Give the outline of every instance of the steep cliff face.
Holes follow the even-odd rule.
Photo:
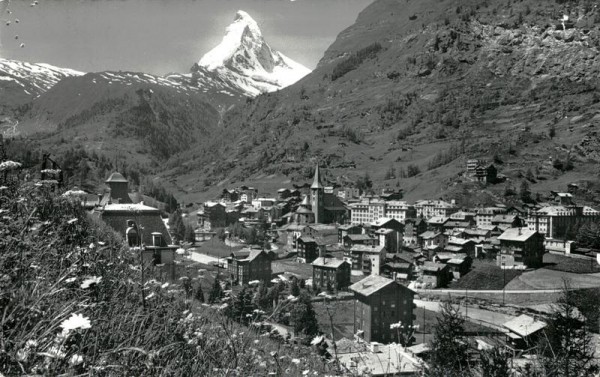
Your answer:
[[[197,160],[191,164],[201,167],[207,182],[251,181],[261,174],[275,174],[298,180],[309,178],[311,165],[317,160],[329,166],[339,184],[350,182],[366,172],[385,186],[402,186],[408,191],[430,196],[441,195],[454,186],[465,157],[499,158],[508,162],[503,169],[510,175],[530,166],[539,167],[540,175],[557,175],[555,171],[545,170],[553,160],[571,154],[595,125],[594,117],[600,97],[596,92],[598,81],[600,34],[600,13],[591,1],[539,2],[524,0],[519,2],[438,0],[408,1],[378,0],[361,12],[355,24],[342,32],[326,53],[315,70],[298,83],[276,93],[262,95],[229,112],[213,145],[214,166]],[[577,169],[584,175],[589,155],[585,154],[574,171],[557,173],[577,180]],[[190,192],[204,190],[201,183],[189,184],[191,177],[180,177]],[[550,127],[555,127],[561,142],[548,136]],[[420,169],[417,177],[407,177]]]

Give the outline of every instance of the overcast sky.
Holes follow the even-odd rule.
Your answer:
[[[223,38],[226,26],[231,23],[238,9],[245,10],[258,22],[268,43],[274,48],[312,69],[340,31],[351,25],[359,14],[373,0],[124,0],[40,0],[37,6],[31,7],[32,0],[12,0],[10,4],[11,13],[0,14],[0,57],[33,62],[42,62],[84,71],[130,70],[161,74],[172,72],[188,72],[190,67]],[[25,48],[20,48],[20,43],[25,43]]]

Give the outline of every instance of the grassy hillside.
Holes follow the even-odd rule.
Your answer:
[[[166,285],[150,270],[142,271],[137,253],[124,248],[120,237],[87,213],[75,202],[69,201],[44,184],[3,182],[0,194],[0,250],[0,306],[3,314],[0,318],[0,369],[4,375],[187,376],[256,375],[301,375],[305,371],[319,376],[330,372],[327,365],[308,348],[279,342],[266,337],[251,329],[228,320],[215,308],[201,305],[186,298],[183,279]]]
[[[283,184],[307,180],[317,160],[328,169],[330,183],[349,184],[367,172],[379,187],[402,187],[410,200],[419,197],[441,197],[468,189],[460,175],[467,158],[496,159],[501,173],[508,176],[508,184],[518,188],[524,176],[532,169],[532,190],[563,189],[567,182],[597,179],[599,100],[597,90],[600,65],[600,14],[590,1],[540,2],[531,0],[515,1],[489,0],[484,2],[449,0],[402,1],[378,0],[362,12],[354,25],[342,32],[326,53],[314,72],[296,84],[279,92],[260,96],[228,112],[210,146],[183,153],[173,158],[166,176],[181,197],[191,200],[208,198],[227,185],[264,183],[272,193]],[[487,189],[481,201],[492,201],[503,197],[505,184]],[[569,169],[554,163],[569,159]],[[565,14],[570,17],[563,30],[561,20]]]

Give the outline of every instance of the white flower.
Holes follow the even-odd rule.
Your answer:
[[[63,332],[67,333],[72,330],[81,329],[87,329],[91,328],[91,324],[88,318],[80,314],[72,314],[71,317],[61,323],[60,327],[63,327]]]
[[[304,375],[308,375],[310,372],[310,370],[305,370],[301,373]]]
[[[69,220],[68,219],[67,224],[72,224],[78,221],[78,219],[77,218],[73,218]]]
[[[55,175],[60,173],[62,171],[59,169],[44,169],[40,171],[42,172],[40,173],[46,174],[50,174]]]
[[[70,364],[74,366],[83,363],[83,358],[81,355],[75,354],[70,358],[69,363]]]
[[[94,247],[96,247],[94,243],[92,243],[94,242],[90,243],[89,248],[90,249],[92,250],[96,248]]]
[[[13,170],[22,166],[21,163],[16,162],[8,160],[1,163],[0,164],[0,171],[11,170]]]
[[[148,300],[154,297],[155,295],[155,293],[154,292],[150,293],[147,297],[146,295],[145,299]]]
[[[295,364],[300,364],[301,360],[300,362],[300,359],[295,358],[290,361]]]
[[[90,287],[91,285],[100,283],[100,282],[102,279],[102,277],[98,277],[94,276],[84,280],[80,287],[83,289],[86,289]]]
[[[169,283],[167,282],[161,285],[162,290],[163,289],[167,288],[169,285]]]
[[[77,278],[76,277],[73,277],[65,279],[65,283],[71,283],[77,280]]]

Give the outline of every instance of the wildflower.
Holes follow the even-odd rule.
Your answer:
[[[0,191],[2,191],[8,189],[8,187],[6,186],[0,186]]]
[[[400,322],[396,322],[398,323],[394,323],[390,325],[390,329],[395,329],[402,328],[402,323]]]
[[[65,334],[72,330],[81,329],[87,329],[91,328],[91,324],[88,318],[80,314],[72,314],[71,317],[61,323],[60,327],[62,327]]]
[[[154,292],[150,293],[147,297],[146,295],[145,299],[148,300],[154,297],[155,295],[155,293]]]
[[[94,276],[83,281],[83,282],[80,287],[83,289],[87,289],[88,288],[94,284],[98,284],[102,279],[102,277],[98,277]]]
[[[275,358],[276,356],[277,358],[277,353],[276,351],[272,351],[271,350],[270,355]]]
[[[295,358],[291,360],[291,362],[297,365],[300,364],[301,360],[300,362],[300,359]]]
[[[67,224],[69,224],[70,225],[78,221],[78,219],[77,218],[73,218],[69,220],[68,219]]]
[[[106,245],[106,243],[102,241],[98,241],[98,243],[101,247],[102,246]]]
[[[80,364],[83,363],[83,358],[81,355],[75,354],[70,358],[69,363],[69,364],[75,366]]]
[[[73,277],[65,279],[65,283],[71,283],[77,280],[77,278],[76,277]]]
[[[17,168],[21,167],[21,163],[16,162],[8,160],[1,163],[0,164],[0,171],[11,170],[17,169]]]
[[[302,373],[302,375],[308,375],[310,372],[310,370],[304,370]]]
[[[257,339],[253,341],[255,343],[253,344],[258,344],[260,341]]]
[[[94,247],[96,247],[94,243],[92,243],[94,242],[90,243],[89,248],[90,249],[92,250],[96,248]]]
[[[318,336],[312,339],[314,340],[311,341],[311,345],[317,345],[321,343],[324,339],[324,336]]]
[[[55,175],[60,173],[62,171],[59,169],[44,169],[40,171],[42,172],[40,173],[46,174],[50,174]]]

